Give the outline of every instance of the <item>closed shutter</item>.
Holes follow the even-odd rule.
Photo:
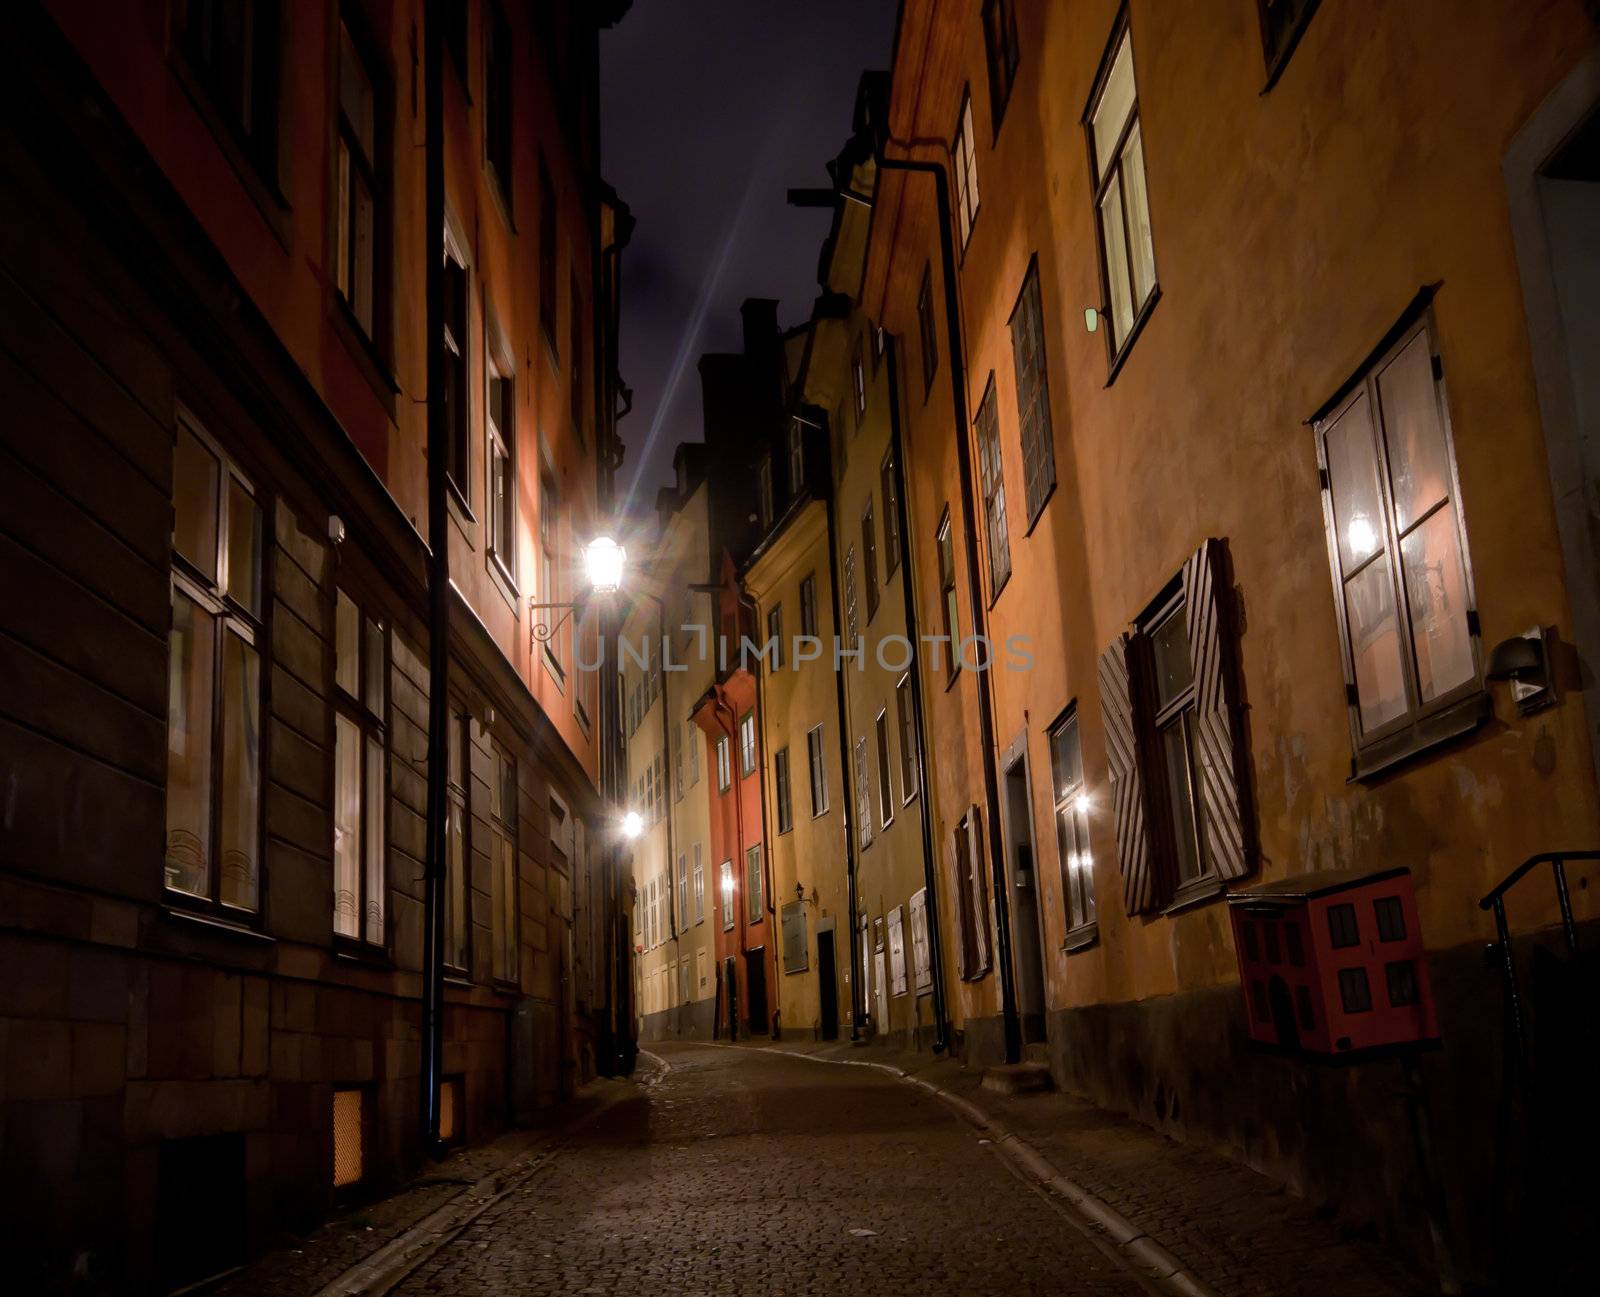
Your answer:
[[[1145,804],[1130,689],[1125,637],[1121,636],[1100,654],[1098,673],[1106,749],[1112,790],[1113,822],[1122,877],[1125,909],[1131,915],[1153,910],[1156,900],[1150,842],[1145,821]]]
[[[967,819],[967,835],[973,919],[973,962],[970,969],[974,974],[986,971],[989,966],[989,924],[984,881],[986,855],[979,808],[975,804],[969,808]]]
[[[967,919],[968,906],[962,899],[963,891],[966,886],[963,864],[966,850],[962,830],[959,826],[952,834],[947,844],[949,849],[952,885],[952,894],[957,898],[955,930],[957,952],[957,966],[965,977],[972,971]]]
[[[1236,627],[1226,575],[1224,542],[1210,538],[1185,562],[1182,578],[1195,691],[1196,770],[1204,827],[1205,864],[1226,880],[1248,875],[1254,864],[1254,840],[1244,819],[1241,780],[1243,744],[1235,674]]]

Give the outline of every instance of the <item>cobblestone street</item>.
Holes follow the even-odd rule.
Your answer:
[[[587,1125],[546,1167],[480,1217],[394,1290],[401,1294],[831,1293],[1132,1294],[1145,1291],[941,1102],[872,1070],[714,1047],[663,1048],[670,1069],[659,1080]]]

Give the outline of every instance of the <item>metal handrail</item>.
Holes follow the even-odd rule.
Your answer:
[[[1552,866],[1565,939],[1570,957],[1577,956],[1575,927],[1564,866],[1567,861],[1600,860],[1600,850],[1543,852],[1531,857],[1509,874],[1479,902],[1481,910],[1493,910],[1497,934],[1497,946],[1506,983],[1507,1003],[1513,1034],[1518,1046],[1517,1065],[1526,1066],[1526,1031],[1516,968],[1505,907],[1505,893],[1536,867],[1547,863]]]

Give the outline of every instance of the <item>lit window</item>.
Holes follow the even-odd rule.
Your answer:
[[[956,214],[960,246],[965,249],[978,213],[979,199],[971,100],[970,95],[964,91],[952,148],[956,188]]]
[[[340,937],[379,946],[384,940],[386,873],[386,801],[387,632],[383,624],[341,588],[336,596],[335,685],[334,931]]]

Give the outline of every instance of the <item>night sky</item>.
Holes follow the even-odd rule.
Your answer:
[[[783,327],[803,322],[817,293],[816,260],[829,225],[828,211],[791,209],[784,198],[787,187],[827,185],[825,166],[847,137],[859,73],[890,64],[895,0],[636,0],[621,24],[601,36],[603,171],[639,222],[622,268],[621,372],[634,392],[634,409],[620,424],[627,455],[618,486],[634,507],[652,505],[656,488],[670,479],[672,447],[702,436],[698,357],[705,352],[739,349],[739,303],[748,296],[777,297]]]

